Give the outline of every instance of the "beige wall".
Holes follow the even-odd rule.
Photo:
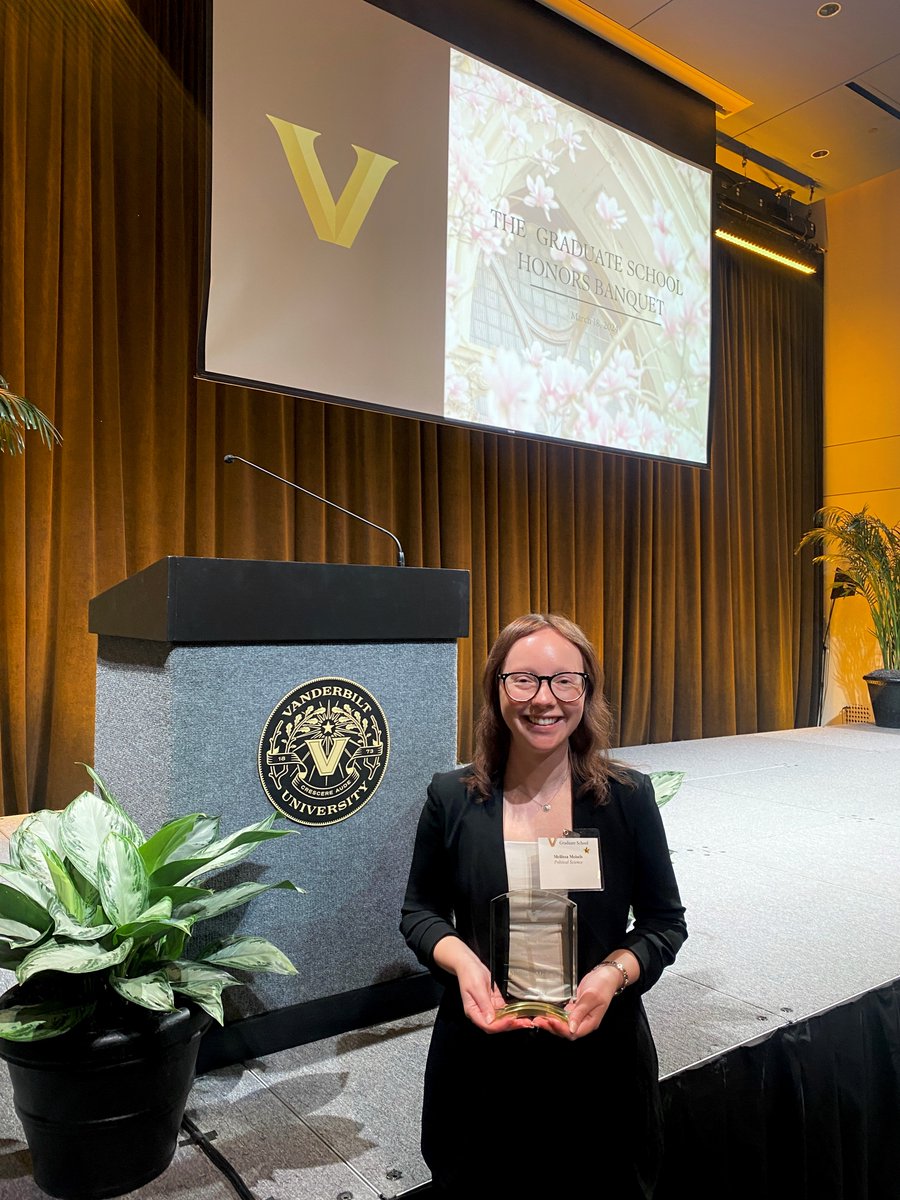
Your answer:
[[[825,502],[857,511],[864,504],[889,524],[900,522],[900,243],[896,230],[897,214],[900,210],[900,174],[900,170],[829,199],[826,205],[828,237],[825,294],[825,417],[824,480]],[[844,704],[869,706],[862,673],[882,664],[865,602],[859,597],[836,602],[831,627],[831,650],[822,721],[839,721]]]

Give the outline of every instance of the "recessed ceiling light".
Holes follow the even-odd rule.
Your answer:
[[[841,4],[836,2],[829,2],[821,5],[817,10],[817,16],[821,18],[829,18],[837,15],[841,10]]]
[[[826,157],[830,154],[830,150],[822,148],[824,149],[819,149],[812,152],[811,153],[810,157],[814,159],[822,159]]]

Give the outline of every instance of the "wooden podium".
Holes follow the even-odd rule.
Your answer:
[[[271,892],[219,919],[198,925],[193,941],[198,945],[232,933],[254,933],[274,941],[298,967],[297,977],[257,976],[246,986],[226,992],[227,1029],[207,1039],[204,1066],[235,1061],[427,1007],[436,1000],[434,986],[406,949],[397,929],[417,820],[432,773],[455,767],[457,727],[457,638],[468,635],[468,572],[450,570],[172,557],[159,561],[90,601],[89,629],[99,635],[94,766],[144,827],[151,828],[193,810],[221,816],[223,833],[262,819],[276,807],[290,815],[297,835],[263,845],[251,860],[232,869],[235,878],[293,879],[306,893]]]

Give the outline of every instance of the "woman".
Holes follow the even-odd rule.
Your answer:
[[[687,928],[650,779],[610,761],[607,754],[611,721],[596,653],[579,627],[562,617],[531,614],[508,624],[493,646],[483,676],[484,705],[476,727],[476,755],[470,767],[434,777],[418,827],[401,928],[412,951],[446,986],[435,1025],[426,1068],[421,1149],[433,1175],[436,1195],[459,1197],[601,1197],[631,1200],[652,1195],[662,1149],[657,1059],[640,995],[654,984],[686,938]],[[602,890],[571,891],[578,917],[578,985],[567,1019],[497,1015],[505,1001],[490,979],[490,901],[530,874],[537,886],[537,841],[572,830],[596,830],[602,863]],[[510,960],[517,958],[511,932]]]

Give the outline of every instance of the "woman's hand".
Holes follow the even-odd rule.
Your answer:
[[[598,1028],[623,981],[622,971],[605,963],[601,963],[586,974],[579,984],[574,1001],[567,1005],[568,1021],[550,1017],[535,1017],[534,1025],[549,1032],[573,1040],[586,1036]],[[623,962],[630,984],[640,976],[640,965],[631,951],[619,951],[609,956]]]
[[[532,1026],[533,1022],[529,1019],[513,1016],[499,1017],[495,1014],[506,1003],[496,986],[492,987],[489,969],[458,937],[448,936],[438,942],[434,951],[434,960],[441,967],[457,976],[463,1009],[469,1020],[484,1032],[493,1034]]]

